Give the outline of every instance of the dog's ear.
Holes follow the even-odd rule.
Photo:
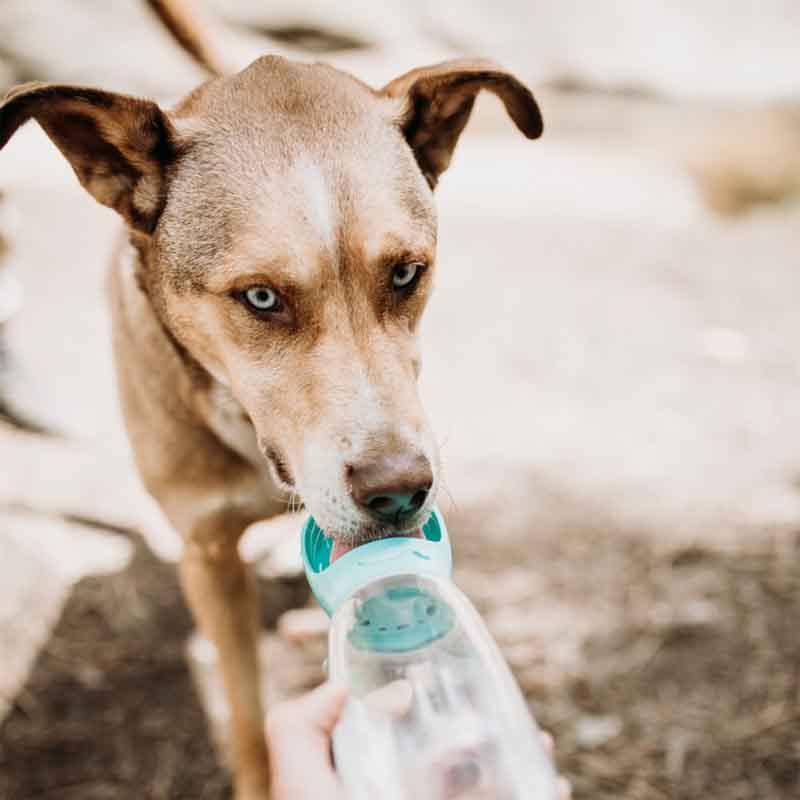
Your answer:
[[[502,100],[508,113],[521,132],[530,139],[538,138],[543,132],[543,122],[539,108],[530,90],[511,74],[490,60],[480,59],[459,59],[413,70],[395,79],[383,88],[379,94],[402,101],[399,121],[402,130],[416,157],[418,163],[432,189],[443,171],[448,167],[457,141],[469,118],[478,92],[484,89],[492,92]]]
[[[4,146],[16,130],[29,119],[35,119],[70,163],[80,182],[95,199],[117,211],[132,227],[148,233],[152,231],[163,207],[165,195],[165,170],[175,151],[173,130],[169,120],[157,105],[150,101],[88,88],[32,83],[13,88],[0,105],[0,149]]]

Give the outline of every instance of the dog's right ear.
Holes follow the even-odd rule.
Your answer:
[[[174,130],[168,118],[154,102],[123,95],[87,88],[36,83],[29,83],[12,89],[0,105],[0,150],[17,129],[29,119],[35,119],[70,163],[80,182],[95,199],[117,211],[134,229],[151,233],[163,208],[166,194],[165,177],[166,169],[176,150]]]
[[[420,168],[431,188],[435,187],[439,177],[447,168],[458,140],[470,117],[477,94],[482,90],[487,90],[499,97],[518,129],[529,139],[535,139],[542,135],[543,125],[540,109],[530,90],[513,75],[492,61],[485,59],[457,59],[413,70],[393,80],[380,91],[380,95],[400,102],[399,126],[413,152]]]

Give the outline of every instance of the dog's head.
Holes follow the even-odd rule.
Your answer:
[[[477,92],[486,88],[499,96],[518,128],[531,139],[540,136],[543,121],[531,93],[511,75],[489,61],[455,61],[407,73],[377,92],[336,69],[266,57],[236,75],[207,82],[168,113],[152,102],[90,89],[38,84],[15,89],[0,108],[0,148],[29,117],[37,120],[71,164],[85,189],[124,218],[142,255],[142,281],[161,320],[183,349],[217,381],[228,385],[253,422],[260,447],[280,485],[297,492],[323,528],[345,544],[417,527],[431,508],[438,483],[438,448],[419,401],[416,384],[421,364],[416,331],[432,287],[435,267],[436,221],[432,192],[470,115]]]

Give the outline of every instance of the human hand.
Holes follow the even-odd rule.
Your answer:
[[[272,768],[272,800],[345,800],[344,789],[334,769],[331,757],[331,739],[333,730],[341,715],[347,699],[347,687],[326,683],[299,698],[284,702],[274,707],[267,716],[266,733]]]
[[[327,683],[297,699],[278,704],[268,715],[266,730],[273,772],[272,787],[272,800],[346,800],[344,789],[331,761],[331,739],[333,730],[341,715],[347,699],[347,688]],[[559,800],[571,800],[571,790],[569,782],[559,777]],[[542,735],[544,748],[552,757],[554,749],[553,737],[545,731]]]

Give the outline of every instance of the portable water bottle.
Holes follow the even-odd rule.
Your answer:
[[[436,510],[416,535],[377,540],[355,547],[336,558],[333,544],[310,517],[302,532],[303,561],[312,591],[331,618],[328,654],[329,679],[350,687],[350,700],[333,736],[334,759],[350,800],[557,800],[556,772],[540,741],[540,734],[507,665],[475,609],[451,581],[452,559],[449,538],[442,516]]]

